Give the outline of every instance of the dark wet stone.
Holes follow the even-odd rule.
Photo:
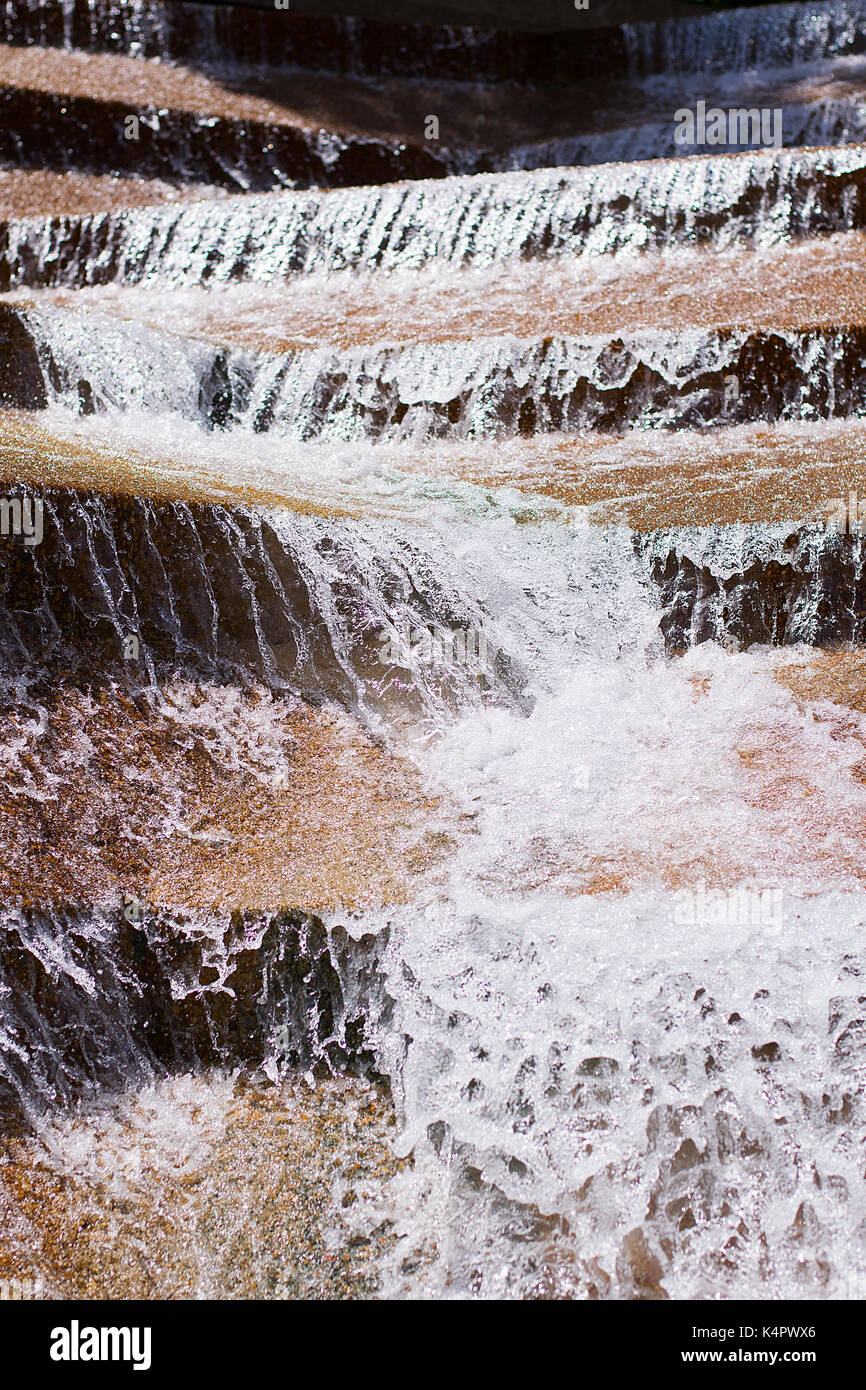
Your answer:
[[[7,1100],[16,1096],[24,1110],[70,1101],[93,1087],[142,1083],[167,1072],[236,1065],[258,1068],[272,1054],[290,1070],[372,1075],[375,1070],[365,1031],[365,1014],[377,1015],[385,988],[377,966],[384,938],[364,937],[359,945],[360,976],[352,980],[352,997],[361,1001],[349,1011],[343,990],[352,968],[348,938],[337,945],[338,970],[328,933],[319,918],[291,908],[274,913],[236,912],[230,918],[146,910],[140,923],[130,923],[124,914],[68,907],[54,910],[32,908],[8,915],[0,927],[0,1091]]]
[[[651,576],[658,588],[662,613],[660,627],[669,655],[678,654],[705,641],[734,642],[739,650],[757,644],[776,646],[803,643],[819,647],[849,642],[861,645],[866,641],[866,544],[860,535],[841,535],[810,524],[791,534],[787,542],[770,546],[767,554],[752,560],[741,572],[715,572],[712,559],[697,564],[683,539],[673,533],[639,538],[638,550],[648,556]]]

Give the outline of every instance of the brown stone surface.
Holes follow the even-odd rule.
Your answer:
[[[435,154],[439,149],[501,150],[578,135],[641,127],[651,122],[673,127],[673,111],[701,97],[710,106],[772,107],[813,101],[862,97],[866,78],[866,63],[849,64],[836,74],[803,72],[774,85],[771,76],[752,77],[730,89],[708,79],[693,92],[695,77],[681,78],[670,86],[644,85],[607,73],[547,88],[503,82],[460,85],[418,77],[357,78],[346,74],[274,68],[262,71],[207,73],[193,65],[135,58],[124,55],[0,46],[0,89],[57,94],[79,100],[96,99],[117,113],[151,108],[305,131],[326,130],[418,145]],[[433,112],[441,122],[438,141],[425,141],[425,120]],[[75,131],[70,131],[69,147],[75,148]],[[145,148],[147,129],[141,135],[141,149]]]
[[[300,1081],[269,1087],[215,1075],[178,1078],[97,1106],[48,1127],[44,1142],[7,1131],[0,1135],[0,1281],[14,1281],[26,1292],[31,1284],[53,1298],[363,1298],[375,1294],[380,1283],[376,1264],[393,1240],[393,1223],[381,1198],[389,1182],[408,1161],[394,1159],[387,1143],[395,1121],[388,1097],[361,1082],[319,1082],[313,1091]],[[357,1234],[351,1227],[352,1210],[367,1197],[382,1204],[381,1218]]]
[[[866,233],[853,232],[759,250],[679,250],[613,260],[585,257],[502,265],[491,269],[403,272],[392,276],[340,273],[327,277],[297,277],[287,283],[178,290],[112,286],[74,290],[18,291],[16,302],[46,302],[81,308],[91,306],[168,329],[182,325],[185,333],[274,353],[330,345],[345,348],[367,345],[460,341],[507,335],[535,339],[550,336],[618,335],[647,330],[677,331],[694,327],[739,328],[768,331],[866,323]]]
[[[813,703],[827,701],[860,714],[866,714],[866,653],[862,649],[842,648],[835,650],[817,651],[798,654],[795,659],[782,660],[776,673],[777,678],[803,700]],[[859,722],[851,727],[860,728]]]
[[[568,130],[568,103],[564,94],[551,101],[549,93],[469,86],[456,98],[453,90],[425,80],[390,79],[372,82],[332,73],[293,71],[228,75],[206,74],[193,66],[133,58],[122,54],[79,53],[54,49],[0,47],[0,87],[56,93],[75,98],[93,98],[130,109],[155,108],[313,131],[317,129],[423,141],[426,114],[441,112],[441,145],[504,145],[512,138],[550,138]]]
[[[360,500],[338,484],[327,492],[324,479],[293,472],[260,470],[254,482],[250,480],[250,457],[242,474],[220,463],[213,437],[205,441],[204,447],[190,452],[188,439],[178,443],[176,456],[163,454],[122,434],[99,437],[74,417],[0,408],[0,485],[9,487],[16,482],[54,488],[91,489],[99,493],[198,502],[240,503],[289,509],[307,515],[345,516],[355,514]]]
[[[277,124],[287,121],[297,124],[297,116],[291,117],[283,107],[243,93],[234,93],[226,86],[193,69],[155,60],[146,61],[123,54],[101,54],[39,48],[6,46],[0,49],[0,84],[35,91],[57,92],[72,97],[97,98],[102,101],[126,103],[130,108],[153,106],[212,115],[230,116]]]
[[[154,707],[111,686],[88,694],[69,686],[5,703],[0,742],[3,782],[0,804],[0,893],[10,903],[116,902],[128,895],[171,907],[275,908],[285,904],[312,912],[334,907],[371,907],[407,898],[441,865],[452,843],[442,805],[425,793],[411,765],[374,744],[353,719],[335,708],[311,709],[284,696],[183,682],[163,689]]]
[[[35,170],[0,169],[0,220],[36,217],[85,215],[129,208],[227,196],[224,189],[202,185],[176,185],[157,180],[126,178],[108,174],[83,174],[76,171],[58,172]]]
[[[511,487],[572,507],[587,508],[587,518],[595,523],[627,525],[641,532],[680,526],[724,525],[739,522],[798,522],[828,518],[839,500],[845,501],[851,489],[866,500],[866,423],[851,419],[840,421],[744,425],[704,432],[633,430],[622,435],[537,436],[533,439],[432,446],[422,453],[382,452],[396,464],[430,476],[461,478],[486,488]]]
[[[828,519],[853,489],[866,506],[866,423],[857,419],[734,426],[705,432],[634,430],[622,434],[542,435],[529,439],[398,445],[358,446],[364,457],[412,478],[473,483],[493,500],[498,489],[525,494],[525,505],[517,511],[523,522],[542,521],[553,507],[585,509],[585,518],[599,525],[627,525],[638,531],[744,522],[801,522]],[[324,478],[314,455],[299,448],[282,469],[263,458],[246,462],[242,479],[234,452],[227,448],[222,462],[212,435],[206,449],[191,455],[179,441],[175,456],[158,454],[109,433],[99,439],[77,420],[39,412],[0,410],[0,486],[66,487],[108,494],[285,508],[305,514],[331,516],[412,516],[412,497],[373,498],[350,482]]]

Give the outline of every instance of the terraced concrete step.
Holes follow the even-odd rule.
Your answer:
[[[480,535],[502,524],[574,535],[574,545],[586,545],[585,527],[623,531],[657,598],[660,631],[671,653],[714,639],[740,646],[863,641],[866,629],[866,428],[861,420],[692,432],[636,431],[608,440],[597,435],[491,444],[284,450],[269,441],[257,449],[242,436],[220,444],[220,465],[200,466],[213,446],[192,432],[161,459],[125,445],[122,418],[86,445],[69,418],[47,425],[14,415],[3,423],[20,440],[7,451],[2,477],[10,496],[38,498],[39,537],[8,539],[2,553],[2,626],[10,671],[42,664],[92,677],[191,671],[213,678],[256,679],[400,722],[430,702],[454,702],[484,687],[510,703],[522,681],[506,648],[473,670],[445,663],[408,682],[394,681],[381,644],[394,622],[389,592],[403,593],[404,618],[421,633],[434,621],[451,632],[484,624],[471,589],[451,591],[431,558],[424,560],[425,585],[419,588],[411,555],[430,544],[429,522]],[[130,633],[138,651],[132,667],[123,658]],[[77,556],[74,575],[67,574],[68,555]]]
[[[517,338],[506,336],[457,341],[259,354],[168,333],[108,314],[0,303],[0,362],[3,374],[2,404],[33,409],[55,404],[84,415],[133,408],[169,422],[197,422],[209,429],[230,427],[297,440],[366,441],[428,438],[508,437],[590,429],[617,431],[639,425],[685,428],[759,420],[826,418],[860,413],[864,407],[863,339],[866,329],[860,325],[792,330],[692,328],[686,332],[650,330],[615,336]]]
[[[285,137],[330,133],[335,141],[351,139],[401,146],[404,162],[393,175],[411,177],[453,167],[458,150],[481,150],[549,140],[567,133],[575,120],[573,100],[505,89],[469,87],[459,102],[449,101],[449,88],[397,77],[373,84],[356,79],[278,69],[209,76],[195,68],[128,56],[0,46],[0,92],[10,133],[0,151],[7,161],[56,163],[61,141],[53,140],[38,112],[56,108],[65,132],[68,164],[89,162],[101,154],[105,164],[126,165],[136,155],[145,172],[159,160],[170,161],[172,140],[188,139],[185,177],[194,176],[196,163],[221,153],[227,165],[238,158],[232,149],[243,141],[250,178],[260,184],[268,169],[277,170],[288,148]],[[138,140],[124,140],[125,113],[137,113],[142,120]],[[441,136],[425,144],[427,113],[440,111]],[[101,148],[96,120],[100,105],[104,106]],[[290,182],[292,171],[286,167],[282,180],[272,173],[271,183]],[[255,140],[270,148],[255,153]]]
[[[436,499],[481,516],[491,508],[514,513],[529,523],[578,510],[582,519],[601,526],[621,525],[644,534],[680,528],[825,524],[851,530],[847,509],[852,491],[866,507],[866,422],[862,418],[733,426],[705,431],[634,430],[611,436],[591,432],[507,440],[384,444],[359,446],[299,445],[268,437],[202,435],[194,428],[165,435],[161,451],[122,416],[110,416],[96,429],[93,416],[80,421],[61,412],[0,411],[0,487],[47,491],[70,489],[105,497],[131,497],[184,504],[268,508],[313,517],[412,520]]]
[[[587,169],[549,170],[418,182],[392,186],[226,198],[223,205],[0,223],[0,285],[79,285],[112,282],[223,286],[242,281],[279,282],[294,274],[345,269],[415,270],[435,263],[440,270],[551,259],[583,252],[594,255],[696,244],[715,247],[776,245],[791,239],[862,228],[866,214],[866,165],[863,145],[846,149],[759,152],[721,157],[689,158]]]
[[[856,419],[748,425],[702,431],[631,430],[610,438],[591,433],[505,441],[390,447],[382,444],[374,452],[381,466],[441,481],[463,481],[485,490],[517,490],[528,500],[536,494],[579,510],[584,518],[598,525],[625,525],[638,532],[650,533],[680,528],[795,525],[815,522],[850,529],[847,513],[849,495],[853,492],[866,505],[866,420]]]
[[[377,78],[394,75],[431,76],[443,81],[551,82],[597,70],[599,64],[622,69],[628,60],[625,36],[611,25],[603,32],[568,33],[564,25],[581,23],[581,13],[551,12],[546,23],[560,32],[509,32],[498,27],[496,14],[487,13],[485,27],[468,25],[467,14],[454,11],[440,22],[405,23],[389,14],[386,18],[297,12],[276,12],[270,7],[143,2],[130,0],[121,5],[91,0],[43,0],[39,3],[5,4],[0,15],[0,38],[10,43],[191,60],[220,68],[274,66]]]
[[[348,517],[363,512],[366,516],[407,514],[412,502],[401,508],[400,498],[366,495],[353,484],[353,469],[326,477],[313,458],[270,447],[265,439],[240,438],[215,449],[212,436],[193,429],[163,439],[161,446],[122,420],[105,421],[105,432],[66,414],[0,408],[0,485],[82,490],[105,496],[126,496],[157,501],[278,508],[309,516]]]
[[[495,337],[534,338],[598,335],[623,336],[653,329],[684,334],[695,328],[748,329],[767,333],[866,324],[866,233],[832,235],[754,250],[677,250],[631,258],[570,258],[503,265],[479,271],[444,269],[431,276],[429,269],[387,276],[380,273],[344,274],[272,284],[180,289],[119,287],[20,293],[11,302],[19,304],[54,304],[75,310],[95,309],[158,328],[269,353],[484,340]]]
[[[248,189],[311,184],[331,186],[489,170],[587,164],[753,148],[757,145],[829,145],[862,142],[865,130],[866,60],[846,56],[803,71],[717,76],[633,81],[596,78],[547,91],[472,85],[458,103],[450,99],[449,86],[397,77],[374,84],[361,79],[260,69],[208,77],[191,68],[127,56],[0,46],[0,104],[5,132],[0,139],[0,156],[6,163],[122,173],[207,182]],[[709,108],[776,111],[766,131],[745,116],[719,138],[696,133],[690,145],[681,146],[677,113],[701,101]],[[138,122],[132,139],[126,123],[131,114]]]
[[[817,14],[810,4],[774,5],[770,11],[738,10],[731,14],[699,14],[685,0],[643,0],[637,24],[634,4],[623,0],[598,0],[587,12],[563,6],[559,0],[540,0],[529,13],[521,0],[476,0],[472,4],[404,5],[400,18],[422,22],[396,23],[378,0],[355,0],[355,19],[334,13],[334,3],[305,0],[303,11],[273,13],[270,5],[244,6],[167,3],[148,0],[5,0],[0,16],[0,35],[8,42],[184,58],[213,63],[288,64],[376,76],[395,72],[462,80],[548,81],[605,70],[705,72],[710,54],[715,68],[737,70],[752,66],[795,66],[831,55],[862,52],[863,9],[858,0],[828,0]]]
[[[216,186],[169,183],[162,180],[104,174],[83,174],[73,170],[62,173],[39,169],[0,169],[0,217],[14,219],[38,219],[99,213],[227,197],[227,191]]]
[[[3,735],[18,761],[2,816],[14,849],[5,868],[7,894],[49,913],[77,887],[91,893],[100,909],[130,890],[150,914],[185,912],[194,913],[294,903],[331,908],[390,902],[430,889],[467,826],[423,787],[408,766],[374,746],[345,714],[327,708],[312,713],[297,701],[265,690],[179,679],[137,692],[103,677],[91,651],[87,692],[31,665],[27,690],[16,684]],[[688,617],[692,641],[739,632],[745,644],[778,640],[839,640],[829,620],[854,615],[861,643],[866,612],[866,553],[863,542],[832,536],[824,546],[806,535],[775,546],[766,526],[750,537],[732,528],[681,540],[679,558],[690,566],[700,610],[686,614],[687,585],[668,536],[655,532],[645,548],[658,561],[663,635],[672,638],[672,621]],[[719,652],[689,660],[679,679],[696,684],[688,737],[697,737],[705,697],[713,721],[738,690],[738,723],[723,738],[744,739],[744,768],[725,763],[727,809],[744,794],[756,808],[772,790],[777,820],[762,829],[766,874],[783,840],[788,867],[808,840],[811,869],[822,882],[844,878],[863,849],[862,788],[829,781],[810,763],[811,702],[826,698],[817,675],[796,687],[807,703],[804,714],[776,695],[756,720],[748,682],[760,686],[793,661],[795,685],[810,659],[757,653],[731,674]],[[695,825],[682,843],[663,837],[664,804],[652,759],[642,769],[652,806],[637,821],[614,817],[617,832],[599,837],[584,828],[509,864],[510,891],[524,891],[541,879],[568,893],[618,892],[658,883],[681,888],[702,875],[720,888],[743,877],[736,842],[702,848],[712,862],[698,856]],[[824,633],[775,631],[773,623],[799,605],[824,619]],[[260,585],[247,641],[273,628],[273,612]],[[51,568],[63,571],[62,553],[53,548],[39,559],[44,591],[34,599],[45,614]],[[152,641],[150,618],[128,612],[125,625]],[[662,718],[655,757],[669,758],[671,734]],[[670,676],[662,664],[652,677],[671,701]],[[852,719],[847,737],[866,743],[862,720]],[[82,543],[67,527],[66,542],[74,557],[83,556]],[[743,632],[742,620],[769,622],[763,632]],[[301,603],[295,612],[309,634],[315,625]],[[715,632],[707,616],[713,604],[725,620]],[[418,531],[413,569],[418,574],[424,535]],[[804,778],[812,787],[806,814],[800,803]],[[827,671],[846,670],[844,660],[827,657]],[[339,530],[327,536],[327,556],[334,556]],[[135,583],[135,560],[125,557],[126,577]],[[159,598],[164,605],[171,596],[163,578]],[[171,606],[180,621],[181,596],[176,593]],[[780,719],[788,731],[782,745],[777,741]],[[71,619],[54,605],[59,626]],[[106,570],[100,583],[118,587]],[[99,511],[83,499],[94,523]],[[212,581],[220,560],[211,556]],[[850,749],[838,754],[847,768]]]
[[[351,18],[314,4],[275,13],[270,5],[249,6],[161,3],[150,0],[126,0],[121,6],[111,0],[7,0],[0,12],[0,38],[10,43],[190,59],[219,66],[244,65],[288,66],[372,77],[409,74],[453,81],[553,82],[605,70],[623,70],[629,61],[629,32],[618,26],[631,16],[627,5],[597,0],[592,12],[567,9],[549,0],[528,14],[524,5],[465,7],[447,3],[431,14],[430,6],[403,5],[399,18],[366,0],[358,0]],[[645,18],[666,17],[673,11],[693,18],[693,7],[679,0],[644,0]]]
[[[197,74],[128,57],[0,48],[0,157],[8,166],[118,174],[245,189],[314,184],[384,183],[399,177],[432,177],[443,171],[440,160],[423,146],[352,133],[346,120],[323,130],[314,118],[252,97],[236,96]]]
[[[4,532],[0,555],[0,647],[5,675],[50,671],[80,683],[115,682],[138,692],[161,680],[191,679],[246,686],[252,681],[317,704],[328,700],[355,714],[372,730],[408,728],[426,712],[440,714],[495,687],[506,703],[517,697],[520,678],[509,659],[486,661],[466,640],[483,622],[474,585],[454,586],[442,562],[442,541],[410,521],[359,515],[358,519],[297,515],[296,510],[151,499],[128,494],[110,482],[102,492],[57,487],[22,500],[22,483],[12,485],[2,507]],[[423,632],[432,624],[463,642],[463,657],[448,663],[432,662],[405,680],[397,620]],[[18,501],[28,517],[26,536],[19,523]],[[35,515],[39,534],[28,525]]]
[[[455,812],[425,790],[411,763],[375,743],[358,722],[334,705],[313,708],[294,698],[275,696],[261,686],[242,689],[182,680],[141,694],[110,681],[84,690],[68,683],[47,691],[36,681],[25,696],[5,689],[1,760],[5,769],[0,835],[9,852],[0,873],[0,892],[5,910],[28,904],[47,911],[76,903],[117,912],[132,898],[141,906],[128,916],[137,921],[145,911],[276,911],[285,904],[309,913],[371,910],[418,894],[434,881],[460,823]],[[130,658],[126,672],[140,670],[139,657]]]

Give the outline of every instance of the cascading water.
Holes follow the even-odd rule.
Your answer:
[[[597,170],[562,170],[417,184],[254,197],[218,205],[132,211],[75,218],[31,219],[1,226],[3,288],[144,283],[217,286],[247,280],[270,283],[299,273],[371,268],[387,271],[445,265],[483,265],[584,252],[596,256],[693,242],[721,247],[742,243],[768,245],[794,237],[863,227],[864,155],[857,149],[744,155],[735,159],[675,160]]]
[[[863,52],[863,27],[866,20],[866,9],[860,0],[830,0],[819,5],[783,4],[702,16],[687,24],[666,22],[624,25],[631,73],[636,79],[653,73],[736,72],[751,69],[796,69],[833,55],[858,54]]]
[[[628,162],[22,219],[11,208],[0,227],[0,1195],[11,1213],[0,1269],[47,1282],[50,1292],[129,1295],[715,1298],[842,1298],[863,1282],[864,494],[862,147],[767,150],[647,162],[622,129],[597,131],[598,150],[561,143],[554,160],[592,157],[620,141]],[[656,102],[662,81],[760,68],[750,91],[829,63],[856,63],[866,16],[858,3],[784,5],[619,30],[631,74]],[[65,51],[217,62],[225,27],[238,22],[192,6],[8,4],[0,32]],[[515,46],[438,34],[439,55],[470,52],[484,65]],[[273,63],[273,15],[252,21],[246,64]],[[368,64],[364,25],[342,22],[342,71]],[[44,1231],[77,1221],[87,1255],[63,1260]],[[809,139],[848,139],[805,102]]]
[[[489,1296],[755,1296],[846,1296],[864,1256],[849,1225],[860,1201],[857,1149],[843,1120],[855,1115],[859,1093],[852,1048],[860,1010],[856,937],[865,901],[847,866],[835,881],[824,868],[847,833],[854,837],[840,860],[850,866],[860,835],[861,795],[854,786],[829,810],[819,846],[799,822],[798,797],[778,765],[744,787],[741,757],[774,760],[768,749],[785,745],[795,766],[815,768],[811,789],[820,798],[862,755],[858,739],[837,744],[769,680],[766,658],[731,657],[702,647],[674,671],[645,642],[655,627],[652,605],[624,587],[635,636],[611,603],[590,605],[591,632],[561,665],[551,659],[536,673],[532,714],[522,720],[503,712],[469,715],[436,747],[435,769],[478,807],[477,833],[454,862],[449,895],[391,927],[390,968],[400,1027],[414,1040],[398,1078],[408,1124],[404,1142],[415,1146],[418,1218],[406,1226],[406,1242],[447,1232],[436,1272],[453,1293]],[[599,630],[605,605],[614,619],[607,641],[621,644],[613,662]],[[413,1284],[394,1267],[390,1289],[405,1296]],[[771,812],[759,782],[781,799]],[[680,889],[697,875],[698,898]]]

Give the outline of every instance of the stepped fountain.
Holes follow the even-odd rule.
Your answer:
[[[866,3],[804,0],[552,34],[142,0],[6,0],[0,7],[0,699],[3,704],[0,887],[0,1278],[62,1297],[842,1298],[866,1272],[862,1201],[866,755],[866,560],[859,499],[865,496]],[[781,110],[781,140],[683,149],[675,113],[697,104]]]

